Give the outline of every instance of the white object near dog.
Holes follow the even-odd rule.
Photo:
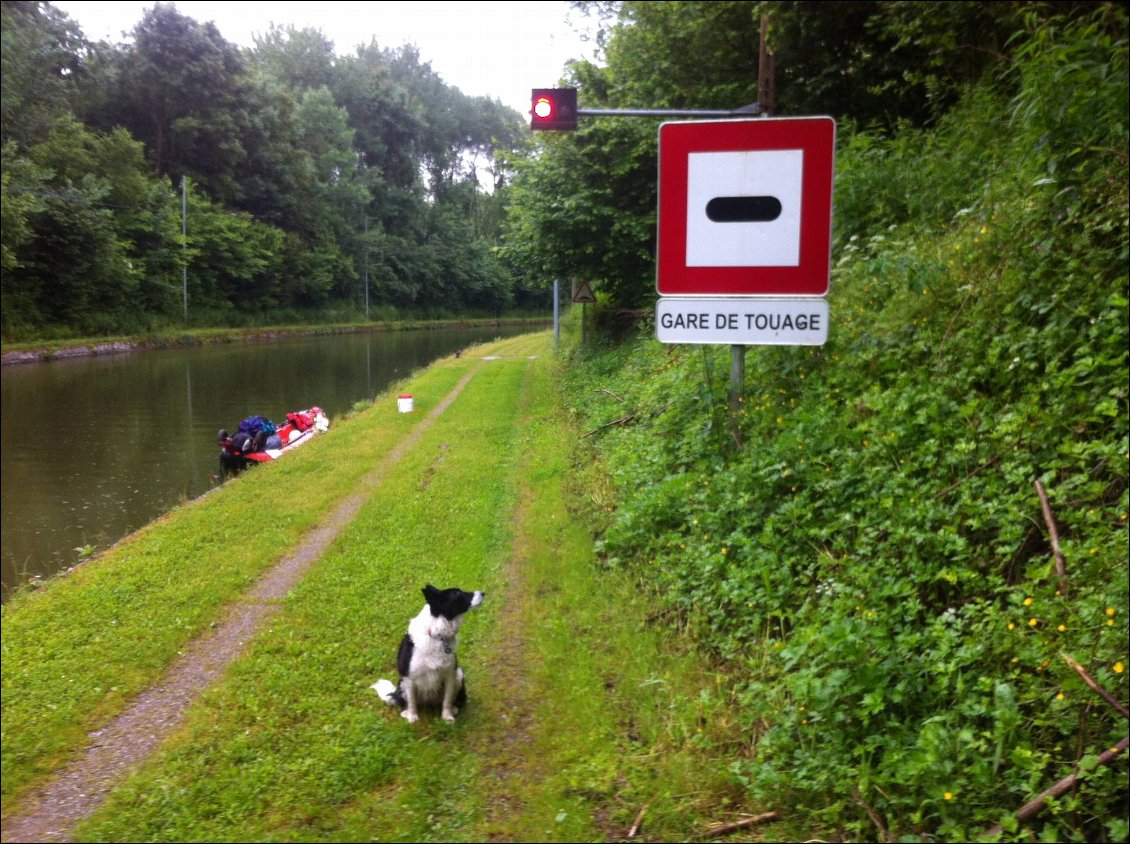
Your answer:
[[[400,413],[407,413],[413,411],[413,396],[409,394],[403,394],[398,397],[398,408]]]

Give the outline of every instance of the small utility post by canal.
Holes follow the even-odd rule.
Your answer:
[[[365,252],[364,259],[365,317],[368,321],[370,313],[369,284],[369,259],[368,216],[364,218],[364,241]]]
[[[181,183],[182,193],[182,279],[183,301],[183,315],[184,321],[187,325],[188,319],[187,257],[187,177],[182,175]]]

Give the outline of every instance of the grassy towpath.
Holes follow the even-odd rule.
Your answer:
[[[175,733],[72,832],[77,840],[429,840],[572,841],[622,838],[643,809],[642,839],[680,840],[704,829],[706,820],[730,821],[741,807],[727,785],[724,743],[741,740],[726,734],[724,692],[675,638],[645,624],[649,606],[630,584],[594,568],[591,539],[567,508],[578,469],[572,451],[577,435],[565,426],[557,406],[549,339],[543,334],[480,348],[432,367],[407,385],[424,412],[470,374],[460,394],[386,471],[315,564],[218,680],[192,703]],[[410,726],[377,700],[367,686],[394,671],[395,650],[406,623],[423,603],[418,590],[427,582],[487,590],[487,602],[465,622],[460,645],[472,702],[454,726],[430,717]],[[347,430],[354,439],[406,438],[413,425],[389,397],[325,436],[322,450],[231,485],[220,493],[260,483],[304,484]],[[336,457],[353,480],[296,521],[310,530],[365,477],[341,448]],[[77,734],[38,760],[41,782],[84,742]],[[35,596],[5,618],[5,752],[8,747],[9,620],[37,612]],[[6,818],[17,812],[30,786],[14,790]],[[11,768],[34,784],[23,756]]]

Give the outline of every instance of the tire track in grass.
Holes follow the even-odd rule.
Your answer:
[[[543,840],[582,841],[606,838],[604,811],[588,814],[586,800],[564,784],[558,766],[562,742],[572,744],[572,737],[557,735],[556,709],[547,709],[545,697],[560,691],[544,677],[546,656],[558,657],[536,640],[555,624],[543,616],[547,607],[558,618],[569,616],[568,608],[558,606],[554,573],[570,567],[564,559],[587,547],[591,540],[565,513],[559,487],[564,465],[559,447],[546,447],[559,431],[554,413],[552,371],[544,360],[525,370],[515,412],[515,458],[509,471],[515,494],[512,508],[496,516],[507,523],[510,538],[498,571],[487,588],[493,618],[483,631],[470,668],[471,703],[465,718],[452,732],[443,728],[421,734],[394,781],[382,783],[343,812],[335,840],[353,840],[360,831],[374,840],[507,842]],[[586,747],[594,741],[591,727],[575,735]],[[570,748],[568,764],[575,764],[574,748]],[[574,640],[581,648],[599,644]]]
[[[213,632],[196,640],[166,672],[164,679],[139,696],[129,708],[108,725],[92,733],[90,748],[37,791],[25,804],[25,809],[4,820],[3,841],[69,841],[72,828],[95,811],[116,784],[148,757],[179,724],[187,706],[239,656],[263,624],[279,608],[281,599],[295,586],[362,507],[392,467],[396,465],[455,400],[484,365],[480,359],[427,416],[398,443],[359,484],[357,491],[344,500],[320,526],[311,531],[299,546],[279,564],[265,573],[243,598],[237,600]]]
[[[532,563],[524,532],[527,528],[528,499],[532,492],[528,478],[531,454],[527,451],[519,468],[520,484],[518,503],[512,516],[514,544],[505,564],[506,599],[497,622],[497,630],[508,632],[492,646],[487,668],[494,686],[501,692],[486,702],[483,723],[486,728],[477,737],[478,752],[483,759],[483,770],[491,784],[481,791],[489,795],[481,830],[483,841],[504,842],[520,840],[512,826],[513,819],[525,815],[529,810],[523,791],[530,781],[537,781],[539,772],[530,759],[530,747],[534,740],[538,690],[530,672],[532,658],[528,620],[532,611],[531,602],[534,598],[526,571]],[[522,424],[526,428],[531,423],[530,388],[528,383],[523,391]]]
[[[600,825],[584,821],[552,830],[557,821],[545,811],[557,786],[546,782],[548,772],[557,765],[552,741],[547,741],[545,733],[555,729],[540,719],[544,713],[544,695],[553,693],[535,667],[546,654],[533,641],[542,633],[538,619],[549,593],[557,587],[544,576],[545,569],[564,572],[570,567],[563,558],[572,551],[572,526],[557,492],[561,467],[554,466],[555,454],[546,445],[556,424],[547,404],[549,371],[540,367],[526,374],[517,421],[524,440],[521,457],[515,469],[519,493],[511,519],[512,544],[504,567],[505,595],[484,667],[491,680],[492,693],[484,697],[470,745],[481,761],[483,777],[476,789],[481,796],[482,814],[474,825],[463,831],[469,841],[506,842],[532,840],[539,831],[544,840],[590,840]],[[546,523],[546,510],[557,510],[552,526]]]

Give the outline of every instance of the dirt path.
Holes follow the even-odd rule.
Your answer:
[[[479,363],[466,374],[433,410],[400,441],[360,483],[356,492],[343,501],[320,526],[312,531],[293,553],[265,574],[241,600],[237,601],[212,633],[196,640],[170,668],[162,681],[140,695],[130,707],[110,724],[90,734],[91,744],[87,751],[36,792],[27,802],[25,810],[4,820],[3,842],[69,841],[74,826],[92,813],[117,783],[148,757],[178,725],[191,702],[237,658],[285,597],[353,518],[390,471],[457,398],[483,365]]]

